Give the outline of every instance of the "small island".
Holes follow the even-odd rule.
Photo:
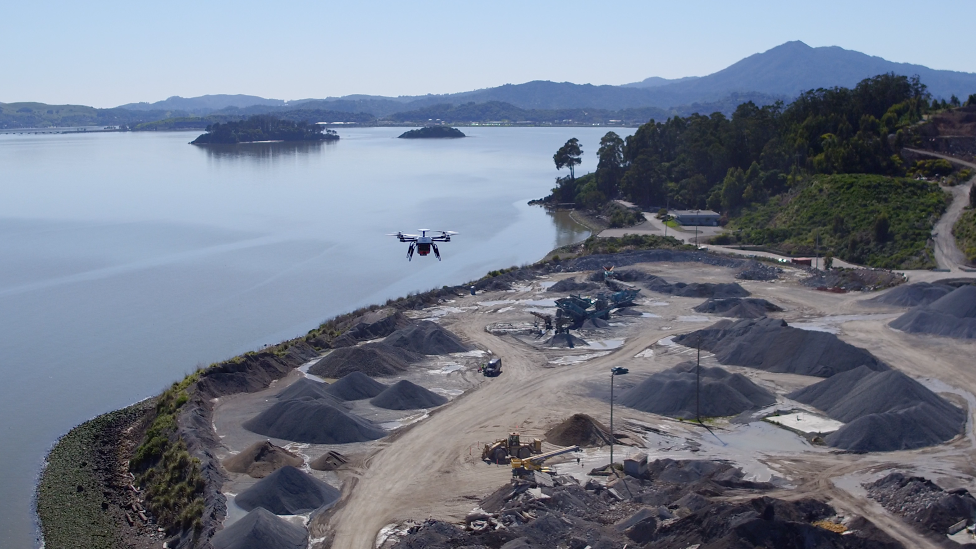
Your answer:
[[[408,131],[400,135],[399,138],[405,138],[409,139],[418,138],[457,138],[466,137],[466,135],[456,128],[445,126],[428,126],[421,128]]]
[[[319,125],[278,119],[272,116],[261,115],[251,117],[241,121],[221,123],[215,123],[206,127],[206,132],[190,143],[193,144],[230,144],[277,141],[288,142],[329,141],[338,140],[339,136],[334,130],[326,129]]]

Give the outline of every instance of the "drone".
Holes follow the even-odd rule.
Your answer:
[[[452,231],[433,231],[429,229],[419,229],[422,235],[406,234],[401,232],[388,234],[388,236],[395,236],[402,242],[410,242],[407,255],[408,261],[412,259],[415,249],[420,256],[427,256],[432,249],[438,260],[442,260],[436,244],[436,242],[451,242],[451,236],[459,233]],[[426,232],[441,233],[436,236],[428,236]]]

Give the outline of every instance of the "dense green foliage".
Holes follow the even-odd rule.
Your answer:
[[[293,122],[266,115],[251,116],[245,120],[222,123],[214,123],[206,128],[207,133],[203,134],[191,143],[196,144],[232,144],[244,142],[273,141],[318,141],[339,139],[335,131],[324,129],[321,125],[311,124],[304,122]]]
[[[850,262],[878,267],[893,268],[906,266],[929,267],[935,265],[925,247],[934,223],[945,210],[947,196],[936,183],[876,175],[846,174],[816,176],[799,185],[789,194],[747,211],[729,225],[730,233],[724,240],[744,244],[763,245],[788,252],[807,255],[814,253],[818,235],[821,254],[829,250],[837,257]]]
[[[464,133],[457,129],[449,126],[425,126],[425,127],[407,131],[397,137],[402,138],[413,139],[420,138],[457,138],[466,137]]]
[[[976,264],[976,209],[969,209],[964,211],[952,230],[956,240],[958,248],[961,250],[971,264]],[[971,198],[976,197],[976,193],[972,193]],[[972,188],[976,191],[976,185]]]

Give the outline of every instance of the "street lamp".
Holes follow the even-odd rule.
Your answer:
[[[696,209],[696,215],[695,219],[696,223],[696,250],[698,247],[698,237],[699,225],[700,209]]]
[[[629,369],[620,367],[615,367],[611,369],[611,387],[610,410],[610,464],[611,472],[613,472],[613,444],[615,437],[613,427],[613,380],[615,376],[624,375],[629,373]]]

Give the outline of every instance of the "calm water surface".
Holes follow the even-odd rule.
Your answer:
[[[30,502],[44,456],[58,436],[84,420],[153,395],[194,368],[300,334],[333,315],[407,293],[475,279],[492,269],[534,261],[556,246],[582,239],[587,233],[567,219],[553,217],[525,202],[548,193],[556,175],[551,154],[570,137],[579,137],[586,153],[581,172],[595,168],[597,144],[605,128],[464,128],[470,138],[453,140],[398,140],[399,128],[343,129],[339,143],[310,145],[260,144],[208,149],[187,145],[196,134],[0,135],[0,371],[4,380],[0,387],[0,547],[29,547],[38,543]],[[430,257],[405,261],[406,246],[383,233],[424,228],[459,230],[455,240],[442,246],[442,263]]]

